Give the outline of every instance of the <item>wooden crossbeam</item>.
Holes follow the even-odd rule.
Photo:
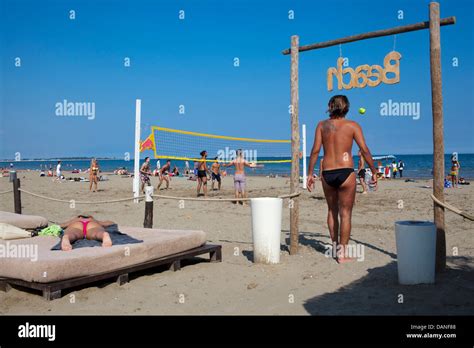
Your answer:
[[[317,43],[307,45],[299,46],[299,52],[312,50],[324,48],[346,43],[368,39],[386,36],[420,30],[429,29],[430,25],[430,21],[428,21],[418,23],[404,26],[402,26],[386,29],[365,33],[354,35],[348,37]],[[456,18],[452,16],[440,20],[440,26],[451,25],[456,23]],[[291,51],[291,47],[282,51],[282,55],[288,55]]]

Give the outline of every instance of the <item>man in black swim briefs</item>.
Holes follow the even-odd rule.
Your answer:
[[[352,155],[352,145],[354,140],[358,144],[361,153],[373,173],[372,177],[373,185],[377,183],[376,171],[370,151],[367,146],[361,128],[356,122],[345,119],[350,106],[347,96],[337,95],[330,99],[328,105],[329,119],[319,122],[315,131],[315,138],[311,154],[308,171],[307,187],[310,193],[314,185],[313,171],[322,145],[324,150],[324,168],[321,176],[323,189],[328,207],[328,214],[327,221],[330,234],[333,244],[337,251],[337,261],[341,263],[354,260],[348,255],[347,248],[351,231],[351,219],[356,189],[356,178]]]
[[[203,150],[205,151],[201,151],[200,156],[201,154],[201,158],[199,161],[197,176],[197,183],[198,181],[197,190],[197,196],[199,197],[200,195],[201,187],[203,188],[203,192],[205,197],[207,196],[207,174],[209,170],[208,171],[207,162],[207,151]]]
[[[218,161],[218,157],[214,157],[214,162],[211,167],[212,186],[212,190],[214,190],[214,185],[216,180],[218,183],[218,190],[222,189],[221,188],[221,180],[220,169],[220,165]]]

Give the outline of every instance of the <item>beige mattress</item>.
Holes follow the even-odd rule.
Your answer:
[[[17,240],[0,240],[0,256],[0,277],[11,278],[43,283],[102,273],[137,264],[150,260],[171,255],[201,246],[206,243],[206,234],[202,231],[174,230],[148,229],[135,227],[119,227],[120,231],[144,242],[135,244],[116,245],[108,248],[96,247],[77,248],[67,252],[49,250],[60,240],[56,237],[42,236]],[[17,251],[17,257],[13,257],[12,251]],[[37,247],[37,253],[35,258],[35,251]]]
[[[0,211],[0,222],[6,223],[24,229],[30,229],[43,228],[48,226],[48,220],[45,218],[40,216],[17,214],[8,212]]]

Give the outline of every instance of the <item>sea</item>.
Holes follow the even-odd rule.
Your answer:
[[[393,155],[396,159],[387,159],[381,161],[383,165],[389,164],[394,160],[402,160],[405,164],[403,176],[407,178],[432,178],[433,156],[425,154],[412,155]],[[54,172],[58,159],[31,159],[33,160],[9,161],[0,161],[0,168],[4,168],[18,170],[35,170],[48,169],[51,167]],[[269,176],[290,176],[290,163],[266,163],[260,168],[253,168],[246,171],[248,175]],[[99,159],[98,160],[102,172],[112,172],[116,169],[121,168],[126,168],[131,174],[133,171],[133,160],[128,161],[121,159]],[[469,179],[474,179],[474,154],[458,154],[458,159],[461,165],[460,176]],[[90,165],[90,159],[75,159],[61,158],[62,164],[62,170],[66,173],[75,169],[86,170]],[[176,165],[181,173],[184,171],[185,161],[173,160],[171,164],[172,168]],[[445,173],[449,175],[451,159],[451,154],[445,154]],[[260,158],[258,160],[280,160],[289,158]],[[151,166],[153,170],[156,166],[157,159],[151,161]],[[302,168],[303,162],[301,158],[300,163],[300,173],[302,173]],[[227,167],[229,175],[233,173],[233,169]],[[354,155],[354,162],[357,166],[358,157]],[[166,160],[160,159],[161,166],[165,164]],[[190,160],[190,168],[194,168],[193,164]],[[318,173],[318,164],[315,169],[315,173]],[[309,163],[309,157],[306,162]]]

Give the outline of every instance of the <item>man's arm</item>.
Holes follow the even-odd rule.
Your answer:
[[[371,170],[374,176],[377,172],[373,162],[373,159],[369,149],[366,144],[361,127],[360,126],[360,125],[355,122],[354,123],[354,139],[359,147],[362,155]]]
[[[321,121],[317,126],[315,132],[315,136],[313,146],[311,152],[307,177],[312,177],[313,176],[314,168],[315,165],[319,156],[320,149],[322,144],[322,140]]]
[[[257,166],[255,163],[251,163],[245,160],[243,163],[244,163],[244,166],[254,168],[258,167]],[[260,166],[263,167],[263,165]]]

